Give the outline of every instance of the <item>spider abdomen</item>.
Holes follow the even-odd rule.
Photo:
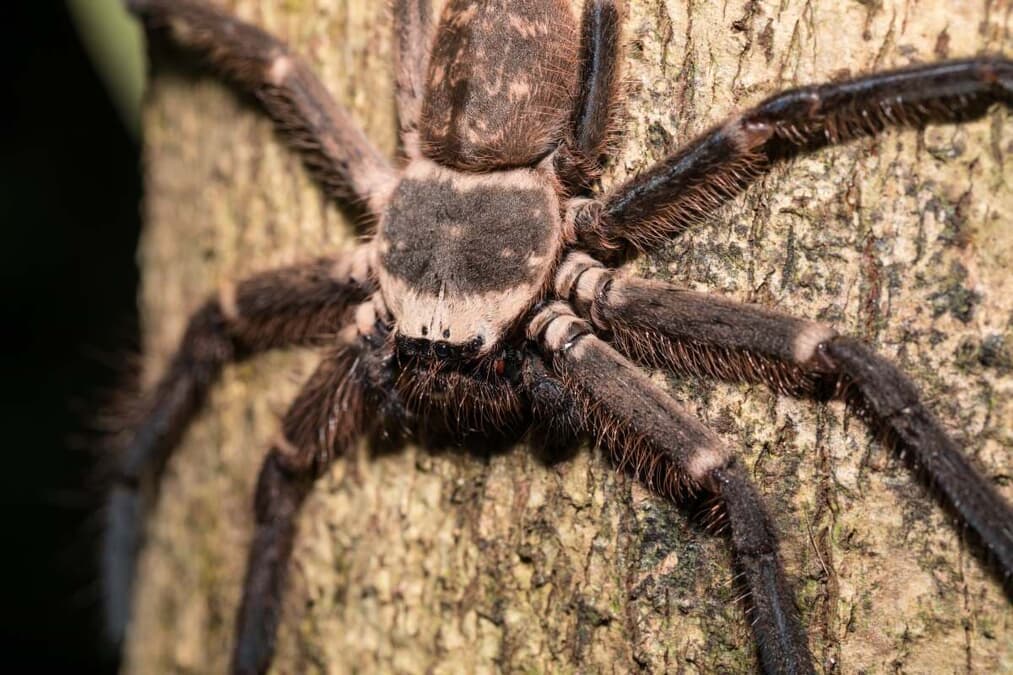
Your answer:
[[[486,2],[450,0],[443,11],[430,59],[420,125],[423,154],[441,164],[464,171],[484,171],[532,165],[558,145],[569,114],[577,80],[576,24],[567,1],[493,0]]]
[[[482,175],[454,172],[422,159],[408,166],[382,217],[377,238],[379,273],[384,302],[395,320],[398,334],[407,338],[444,341],[452,345],[472,344],[476,340],[491,350],[503,334],[540,296],[562,249],[558,197],[542,169],[518,169]]]

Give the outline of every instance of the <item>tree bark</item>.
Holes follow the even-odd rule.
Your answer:
[[[754,646],[731,576],[727,542],[706,532],[684,509],[655,497],[610,467],[600,451],[585,449],[549,465],[521,447],[497,455],[478,447],[433,453],[413,448],[374,457],[366,447],[321,479],[302,514],[274,667],[276,672],[745,672],[755,668]],[[641,274],[823,320],[867,340],[910,372],[930,404],[983,472],[1013,500],[1013,122],[998,109],[978,123],[893,133],[831,149],[779,168],[706,224],[635,264]],[[817,664],[827,672],[998,672],[1013,668],[1013,614],[1006,596],[947,514],[862,421],[838,403],[820,405],[777,397],[763,387],[685,380],[659,373],[655,376],[738,451],[775,515]],[[630,83],[625,140],[604,181],[605,188],[643,169],[711,124],[783,87],[911,63],[1011,50],[1011,5],[1004,0],[751,1],[629,0],[624,63]],[[158,67],[146,103],[147,228],[140,252],[147,374],[157,378],[181,334],[187,317],[220,282],[350,246],[355,229],[320,192],[253,105],[212,80]],[[141,560],[126,662],[128,672],[223,672],[227,664],[252,518],[253,480],[280,416],[315,360],[310,353],[286,353],[230,367],[168,467]],[[372,0],[228,0],[229,9],[285,38],[310,61],[383,152],[396,152],[389,18],[383,3]]]

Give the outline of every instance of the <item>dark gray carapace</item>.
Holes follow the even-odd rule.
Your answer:
[[[455,347],[480,342],[482,355],[495,348],[505,332],[544,294],[564,246],[558,195],[551,188],[555,181],[549,169],[510,169],[480,175],[449,170],[426,159],[418,159],[408,166],[380,221],[377,238],[380,290],[398,335],[420,341],[437,341]]]

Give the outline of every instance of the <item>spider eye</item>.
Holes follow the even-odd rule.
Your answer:
[[[478,354],[485,342],[484,338],[479,336],[462,345],[456,345],[443,340],[435,341],[424,338],[409,337],[397,332],[395,336],[395,347],[398,358],[403,361],[416,359],[427,360],[434,358],[441,361],[451,361],[471,359]]]
[[[401,358],[411,358],[425,355],[429,348],[429,341],[424,339],[410,338],[398,333],[395,338],[396,351]]]

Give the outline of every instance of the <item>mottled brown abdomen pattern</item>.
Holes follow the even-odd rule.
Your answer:
[[[567,0],[449,0],[443,10],[428,70],[427,86],[420,124],[423,155],[445,166],[464,171],[485,171],[533,165],[560,141],[572,104],[577,75],[576,26]]]

